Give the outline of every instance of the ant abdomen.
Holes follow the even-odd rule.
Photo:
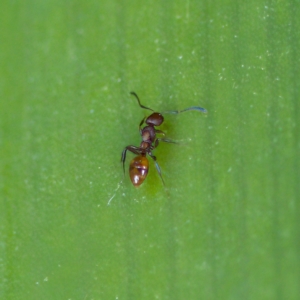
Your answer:
[[[140,186],[146,178],[148,174],[149,166],[149,162],[145,155],[140,155],[138,156],[137,156],[131,160],[129,169],[129,173],[132,184],[137,187],[138,186]]]

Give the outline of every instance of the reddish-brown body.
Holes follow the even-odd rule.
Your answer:
[[[149,162],[146,156],[140,155],[132,159],[130,163],[129,174],[130,174],[130,178],[134,186],[138,186],[141,185],[146,178],[148,174],[149,166]]]
[[[125,147],[122,153],[121,160],[123,164],[124,175],[125,173],[125,163],[127,150],[137,155],[134,159],[131,160],[130,165],[129,172],[132,183],[136,188],[141,185],[147,176],[149,169],[149,162],[146,156],[149,155],[153,159],[158,173],[161,178],[162,182],[164,183],[159,165],[158,164],[155,156],[151,153],[158,145],[160,140],[161,141],[169,143],[175,143],[171,139],[164,138],[165,134],[164,132],[155,128],[155,126],[159,126],[163,123],[164,119],[163,115],[161,113],[155,112],[150,108],[146,107],[141,104],[139,99],[136,93],[132,92],[130,93],[135,96],[141,108],[146,109],[153,111],[151,115],[146,118],[143,118],[139,125],[139,129],[142,140],[139,147],[131,145]],[[192,110],[196,110],[206,112],[206,110],[200,107],[190,107],[181,111],[168,111],[164,113],[178,114],[185,111]],[[143,123],[147,124],[143,129],[142,127]],[[157,134],[162,136],[157,138]]]

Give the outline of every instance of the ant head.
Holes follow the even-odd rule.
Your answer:
[[[145,121],[146,124],[152,126],[159,126],[163,123],[164,119],[163,115],[159,113],[155,112],[153,113],[148,117],[147,118]]]

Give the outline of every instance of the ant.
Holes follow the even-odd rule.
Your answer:
[[[139,129],[142,140],[139,147],[131,145],[125,147],[122,153],[121,157],[121,161],[123,165],[124,176],[125,174],[125,163],[127,150],[137,155],[136,157],[131,160],[129,169],[129,173],[132,184],[136,187],[140,186],[143,182],[147,176],[149,168],[149,162],[147,158],[147,154],[152,158],[155,164],[158,173],[164,185],[164,181],[162,176],[160,167],[156,160],[156,156],[153,155],[152,152],[158,146],[160,141],[168,143],[177,143],[171,140],[164,137],[165,133],[161,130],[154,128],[163,124],[164,118],[162,114],[154,111],[154,110],[141,104],[140,100],[138,96],[135,92],[130,92],[137,100],[139,105],[141,108],[149,110],[153,112],[151,115],[142,119],[139,125]],[[208,112],[203,108],[199,107],[192,106],[194,107],[189,107],[180,111],[176,110],[172,111],[166,111],[162,113],[177,114],[185,111],[194,110],[199,111],[204,113]],[[146,126],[142,128],[144,122]],[[157,137],[157,135],[161,135],[163,137]]]

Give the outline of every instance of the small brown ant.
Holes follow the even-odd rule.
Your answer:
[[[164,119],[163,115],[141,104],[139,98],[135,92],[131,92],[131,94],[136,97],[138,103],[141,108],[153,111],[151,115],[143,118],[139,125],[139,129],[142,140],[139,147],[131,145],[125,147],[122,153],[121,157],[121,161],[123,165],[124,176],[125,174],[125,168],[126,152],[129,151],[137,155],[136,157],[131,160],[129,169],[129,173],[132,184],[136,187],[140,186],[143,182],[147,176],[149,168],[149,162],[146,156],[148,154],[153,160],[155,164],[158,173],[164,185],[164,181],[162,176],[160,167],[156,160],[156,158],[151,152],[158,146],[160,141],[170,143],[176,143],[170,139],[164,138],[165,134],[164,132],[155,128],[155,126],[159,126],[163,123]],[[185,111],[194,110],[199,111],[204,113],[208,112],[204,108],[192,106],[180,111],[167,111],[163,112],[163,113],[178,114]],[[143,129],[142,127],[143,123],[147,124]],[[157,137],[157,133],[163,136],[161,137]]]

